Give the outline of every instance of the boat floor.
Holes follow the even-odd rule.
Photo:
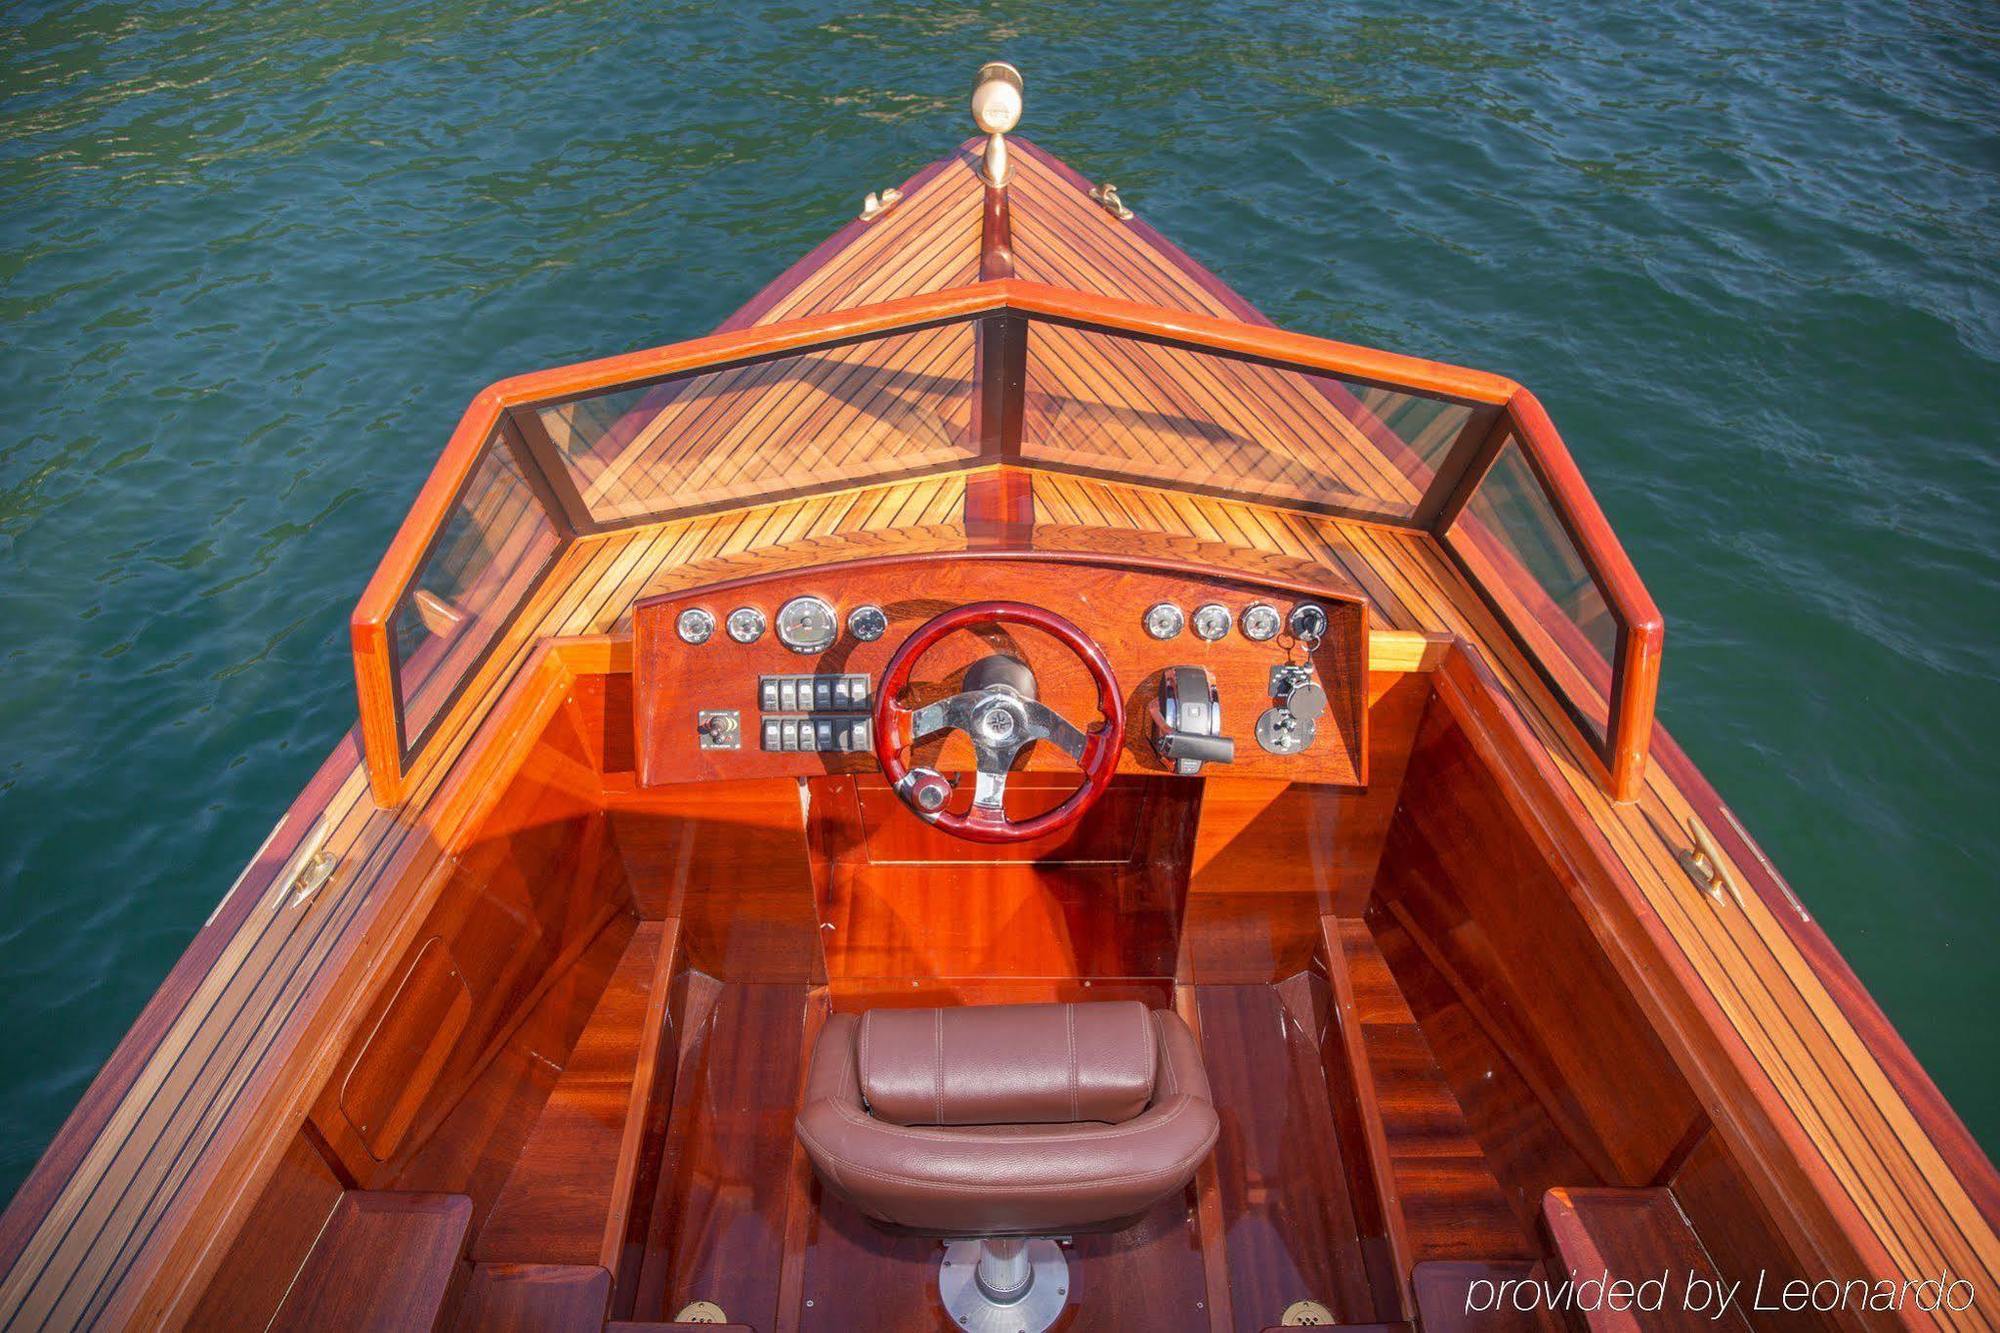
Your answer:
[[[692,1301],[714,1302],[735,1322],[759,1329],[933,1329],[949,1325],[937,1296],[939,1241],[885,1232],[817,1183],[792,1133],[805,1057],[826,1010],[826,991],[792,983],[728,982],[688,971],[673,986],[672,1069],[662,1060],[644,1115],[659,1167],[638,1180],[624,1282],[613,1312],[630,1321],[666,1321]],[[1193,1185],[1123,1232],[1076,1236],[1069,1243],[1071,1328],[1273,1327],[1293,1301],[1316,1299],[1351,1324],[1393,1319],[1394,1281],[1351,1181],[1367,1148],[1339,1065],[1326,979],[1314,971],[1274,985],[1154,986],[1162,1001],[1171,995],[1197,1028],[1222,1128],[1214,1156]],[[612,1180],[590,1163],[615,1151],[623,1120],[605,1112],[579,1134],[577,1084],[602,1084],[601,1050],[643,1031],[643,981],[660,959],[662,923],[619,920],[609,926],[541,1009],[568,1012],[602,986],[540,1111],[511,1108],[520,1130],[480,1140],[480,1159],[511,1166],[505,1179],[472,1186],[497,1202],[478,1220],[470,1243],[483,1319],[507,1299],[560,1300],[569,1294],[555,1281],[490,1284],[523,1266],[582,1275],[606,1215],[625,1215],[621,1201],[590,1196]],[[1348,965],[1377,1013],[1406,1019],[1370,1029],[1379,1054],[1378,1085],[1400,1121],[1388,1127],[1444,1204],[1434,1222],[1464,1256],[1505,1261],[1533,1248],[1464,1127],[1458,1105],[1398,992],[1388,972],[1357,920],[1363,954]],[[475,1092],[443,1138],[464,1140],[468,1119],[508,1120]],[[464,1167],[432,1159],[414,1169],[417,1177]],[[565,1199],[584,1220],[580,1228],[564,1222]],[[493,1082],[520,1084],[515,1072],[496,1070]]]

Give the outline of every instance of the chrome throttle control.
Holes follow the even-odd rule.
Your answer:
[[[1218,690],[1208,670],[1195,665],[1166,668],[1161,677],[1158,697],[1149,710],[1154,730],[1154,749],[1162,760],[1172,765],[1177,775],[1196,776],[1207,763],[1233,763],[1235,756],[1235,741],[1219,734],[1221,725]]]

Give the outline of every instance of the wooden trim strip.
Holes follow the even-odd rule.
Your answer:
[[[1507,415],[1549,502],[1608,604],[1620,630],[1607,735],[1609,791],[1615,801],[1634,801],[1640,792],[1653,725],[1665,629],[1662,616],[1539,400],[1523,387],[1507,403]]]

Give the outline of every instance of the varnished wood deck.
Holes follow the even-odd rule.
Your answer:
[[[884,552],[964,548],[985,520],[967,509],[991,473],[944,472],[577,540],[443,720],[402,808],[377,810],[351,737],[332,755],[121,1046],[0,1226],[0,1312],[8,1329],[151,1321],[181,1308],[269,1169],[344,1036],[401,926],[483,793],[468,752],[489,764],[507,741],[480,728],[545,638],[624,633],[640,596],[740,573]],[[1718,1127],[1781,1197],[1802,1170],[1834,1200],[1839,1236],[1871,1270],[1925,1276],[1946,1268],[2000,1294],[1994,1198],[1973,1197],[1884,1064],[1879,1033],[1864,1032],[1788,926],[1761,897],[1721,907],[1694,891],[1675,858],[1698,793],[1681,762],[1653,762],[1640,801],[1613,805],[1563,710],[1430,534],[1281,507],[1072,475],[1037,473],[1026,485],[1034,529],[1013,536],[1061,544],[1072,529],[1112,529],[1213,543],[1317,564],[1368,592],[1381,627],[1455,634],[1475,645],[1505,704],[1491,722],[1533,742],[1518,774],[1522,805],[1601,913],[1600,936],[1703,1094]],[[963,284],[976,276],[980,199],[965,152],[913,183],[904,202],[877,223],[852,225],[744,311],[742,322],[765,322]],[[1254,311],[1141,229],[1109,219],[1058,164],[1024,149],[1015,188],[1014,235],[1019,275],[1189,310],[1254,319]],[[601,495],[645,494],[662,466],[710,477],[722,444],[742,467],[790,438],[771,429],[798,416],[772,411],[761,434],[712,402],[687,401],[661,410],[703,414],[707,433],[663,430],[601,473]],[[1282,469],[1333,477],[1349,491],[1404,497],[1402,477],[1303,454],[1279,460]],[[340,859],[334,881],[305,904],[287,900],[288,863],[307,838]],[[1158,366],[1133,361],[1118,393],[1124,407],[1157,406]],[[1028,430],[1072,434],[1074,418],[1052,410]],[[1583,838],[1561,833],[1564,811],[1581,811]],[[1261,412],[1285,411],[1246,380]],[[854,423],[833,421],[824,438],[838,439]],[[870,373],[909,371],[890,357]],[[1080,378],[1057,386],[1077,401]],[[1978,1308],[1956,1326],[1981,1327]]]

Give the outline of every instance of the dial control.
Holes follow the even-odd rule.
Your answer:
[[[1157,640],[1169,640],[1178,636],[1185,626],[1185,615],[1180,607],[1172,603],[1163,602],[1154,605],[1147,610],[1144,617],[1144,626],[1148,635]]]
[[[1212,642],[1225,637],[1231,628],[1232,618],[1228,608],[1218,603],[1210,603],[1198,607],[1193,614],[1191,623],[1195,634],[1201,640]]]
[[[682,641],[691,645],[705,644],[712,636],[716,627],[715,616],[704,608],[690,608],[681,612],[677,620],[677,632]]]
[[[1267,642],[1275,639],[1285,626],[1283,618],[1275,607],[1265,602],[1256,602],[1244,609],[1240,619],[1241,633],[1252,642]]]
[[[831,647],[837,637],[839,624],[833,607],[825,600],[816,596],[806,595],[793,598],[779,609],[776,619],[776,630],[779,640],[792,651],[802,653],[820,653]]]
[[[740,644],[755,643],[766,630],[766,620],[762,611],[755,607],[745,606],[732,611],[726,620],[726,629],[730,638]]]
[[[863,642],[873,642],[881,639],[888,629],[888,617],[881,607],[869,603],[855,608],[847,618],[847,630],[857,640]]]
[[[701,710],[697,716],[698,747],[705,750],[720,749],[739,749],[741,742],[741,729],[740,712],[736,710]]]

